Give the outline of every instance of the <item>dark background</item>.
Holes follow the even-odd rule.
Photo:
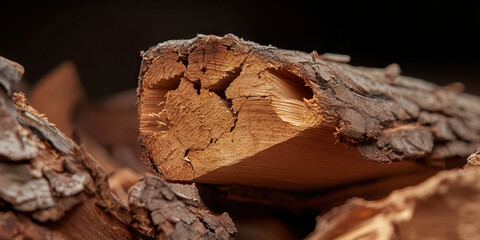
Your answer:
[[[352,58],[352,64],[376,67],[384,67],[393,62],[399,63],[404,74],[420,78],[443,85],[457,81],[465,83],[467,92],[480,95],[480,43],[479,39],[480,21],[480,1],[456,1],[446,4],[436,2],[424,3],[401,1],[385,1],[381,4],[367,4],[362,1],[350,2],[334,0],[328,1],[289,1],[285,3],[278,1],[263,2],[257,1],[142,1],[83,1],[79,4],[65,1],[10,1],[0,0],[0,55],[21,63],[26,69],[25,80],[32,85],[45,74],[65,60],[74,60],[90,99],[96,99],[121,91],[136,87],[141,58],[139,52],[168,39],[194,38],[198,33],[222,35],[232,33],[247,40],[286,49],[349,54]],[[316,212],[288,214],[274,209],[245,204],[237,206],[235,222],[240,222],[238,215],[256,212],[251,217],[274,216],[285,221],[286,226],[295,226],[297,238],[303,238],[314,229]],[[118,131],[114,124],[102,125],[93,116],[85,125]],[[217,210],[221,212],[235,208],[218,205]],[[247,224],[238,234],[249,233]],[[252,229],[263,229],[258,221]],[[138,147],[134,130],[133,146]],[[132,113],[135,117],[135,109],[132,102]],[[134,120],[133,129],[139,130]]]
[[[222,35],[229,33],[266,45],[271,44],[276,47],[306,51],[345,53],[352,56],[352,64],[376,67],[384,67],[393,62],[399,63],[404,74],[417,77],[443,85],[457,81],[465,83],[468,92],[480,95],[480,84],[477,80],[480,76],[479,38],[480,20],[480,1],[457,1],[447,4],[433,2],[426,4],[386,1],[382,4],[367,4],[360,0],[355,3],[342,1],[312,1],[308,2],[294,1],[282,2],[216,1],[211,2],[201,1],[85,1],[78,3],[69,3],[65,1],[8,1],[0,0],[0,54],[24,65],[26,69],[26,81],[33,83],[64,60],[71,59],[77,64],[83,82],[90,97],[97,98],[120,91],[136,87],[140,61],[139,52],[167,39],[194,38],[197,33]]]

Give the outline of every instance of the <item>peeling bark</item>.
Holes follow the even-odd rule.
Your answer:
[[[464,158],[480,144],[480,99],[462,92],[463,86],[458,83],[443,87],[417,79],[401,76],[399,66],[394,64],[382,69],[355,67],[341,62],[349,61],[346,56],[328,54],[322,55],[283,50],[268,46],[263,46],[229,35],[222,37],[200,35],[193,39],[168,41],[153,47],[143,54],[138,91],[138,101],[140,124],[140,140],[145,161],[157,172],[171,180],[224,184],[235,184],[292,190],[308,190],[329,187],[406,172],[427,171],[413,160],[425,160],[432,165],[446,167],[450,162],[446,159]]]

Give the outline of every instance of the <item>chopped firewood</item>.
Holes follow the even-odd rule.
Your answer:
[[[324,215],[318,217],[316,229],[307,239],[311,240],[336,239],[447,239],[476,239],[480,234],[479,218],[480,212],[480,171],[478,163],[480,156],[480,150],[469,158],[469,162],[465,168],[440,172],[426,181],[416,186],[405,188],[394,192],[386,198],[378,201],[366,201],[359,198],[351,199],[344,205],[333,209]]]
[[[140,153],[138,145],[138,136],[139,132],[138,125],[138,118],[136,114],[136,105],[135,107],[136,92],[135,88],[130,90],[118,93],[99,100],[90,100],[83,104],[79,111],[76,125],[78,130],[81,134],[80,138],[83,142],[82,136],[86,137],[89,141],[94,140],[107,149],[113,159],[118,166],[128,167],[140,173],[145,172],[145,167],[140,158]],[[87,145],[87,151],[91,151]]]
[[[106,168],[109,174],[121,166],[129,167],[138,172],[145,172],[144,167],[139,160],[138,141],[138,120],[136,115],[135,98],[135,89],[114,95],[102,100],[85,101],[85,92],[74,63],[70,61],[65,61],[47,74],[35,85],[29,95],[29,103],[43,114],[63,132],[85,146],[86,150]]]
[[[49,121],[55,124],[58,129],[67,134],[71,138],[74,130],[73,121],[77,105],[81,102],[85,95],[75,64],[70,61],[65,61],[42,78],[34,87],[29,95],[29,101],[32,106],[40,112],[45,114]]]
[[[463,93],[461,84],[442,87],[421,80],[399,75],[400,69],[395,63],[384,69],[356,67],[343,63],[348,60],[346,56],[309,54],[263,46],[228,35],[221,37],[199,35],[195,39],[169,41],[153,47],[143,54],[138,91],[138,111],[140,122],[140,140],[143,157],[153,170],[171,180],[233,185],[231,184],[292,190],[310,190],[337,186],[370,179],[377,179],[395,175],[427,172],[425,179],[439,169],[425,168],[426,164],[444,167],[457,163],[453,159],[464,158],[480,145],[480,98]]]
[[[89,154],[90,154],[103,166],[109,175],[115,171],[120,168],[120,164],[114,159],[104,146],[100,144],[92,137],[83,131],[76,131],[77,143],[83,146]]]
[[[83,144],[89,153],[110,173],[114,171],[119,166],[110,155],[97,141],[84,132],[78,131],[75,122],[75,117],[78,107],[84,99],[85,95],[84,89],[82,85],[74,63],[70,61],[65,61],[47,74],[35,85],[29,95],[29,103],[40,112],[61,131],[69,137],[73,137],[75,132],[78,141]]]
[[[21,78],[24,69],[19,65],[0,57],[0,82],[3,87],[0,92],[0,239],[145,239],[149,238],[172,239],[190,239],[204,237],[210,239],[231,239],[236,230],[228,214],[216,215],[208,211],[195,193],[196,189],[194,185],[168,184],[158,177],[147,176],[131,189],[128,206],[116,199],[109,188],[107,172],[93,157],[62,133],[42,115],[29,105],[23,94],[12,94],[12,90]],[[154,224],[148,224],[148,219],[152,219]]]

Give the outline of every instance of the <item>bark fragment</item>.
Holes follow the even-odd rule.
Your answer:
[[[168,183],[164,180],[158,177],[146,174],[141,181],[129,190],[129,206],[134,218],[134,225],[145,226],[149,226],[157,232],[163,232],[170,239],[232,239],[236,230],[232,221],[226,212],[218,217],[212,216],[204,207],[197,190],[194,185],[185,185],[172,183]]]

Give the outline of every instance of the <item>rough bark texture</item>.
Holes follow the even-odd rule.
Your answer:
[[[133,224],[137,229],[141,229],[145,226],[150,226],[148,229],[154,229],[153,236],[164,234],[170,239],[231,239],[237,229],[226,212],[216,218],[206,210],[194,185],[187,185],[168,183],[158,177],[147,174],[141,181],[129,190],[129,205],[134,219]],[[148,230],[145,235],[153,234]]]
[[[307,239],[313,240],[330,239],[477,239],[480,234],[479,218],[480,214],[480,172],[478,168],[480,160],[480,150],[468,159],[468,165],[463,169],[443,171],[419,185],[396,191],[386,198],[378,201],[366,201],[359,198],[351,199],[344,205],[333,209],[324,215],[318,217],[316,229]]]
[[[157,177],[147,176],[134,187],[130,196],[130,209],[113,196],[109,188],[107,172],[93,158],[75,143],[64,135],[52,124],[28,104],[23,94],[12,94],[12,90],[21,78],[24,69],[19,65],[0,57],[0,81],[4,89],[0,91],[0,239],[131,239],[146,238],[177,239],[187,236],[191,239],[203,238],[210,239],[228,239],[232,237],[235,229],[230,218],[225,213],[219,217],[209,213],[194,194],[195,186],[176,184],[168,184]],[[150,217],[154,224],[145,224]],[[160,215],[164,217],[164,221],[158,221]],[[191,217],[199,220],[190,223]],[[144,208],[144,212],[139,213],[139,208]],[[140,217],[143,224],[137,223]]]
[[[406,160],[426,159],[431,165],[446,166],[449,159],[468,156],[480,143],[480,98],[462,93],[464,87],[458,83],[443,87],[421,80],[399,75],[400,69],[395,63],[383,69],[356,67],[334,61],[348,61],[346,57],[283,50],[268,46],[263,46],[229,35],[222,37],[200,35],[193,39],[168,41],[153,47],[143,54],[138,93],[140,124],[140,139],[144,156],[154,170],[173,180],[278,187],[291,184],[290,189],[297,189],[312,183],[312,188],[331,186],[360,180],[369,176],[375,178],[404,171],[414,171],[415,166],[393,164],[387,165],[368,165],[361,158],[375,162],[388,163]],[[338,170],[321,171],[333,165],[314,165],[326,160],[342,163]],[[327,182],[341,177],[329,174],[343,170],[343,176],[352,176],[342,182]],[[325,178],[316,183],[311,177],[324,174]],[[289,174],[296,174],[295,180],[287,179]],[[311,151],[309,158],[300,155]],[[269,162],[265,159],[282,159]]]

